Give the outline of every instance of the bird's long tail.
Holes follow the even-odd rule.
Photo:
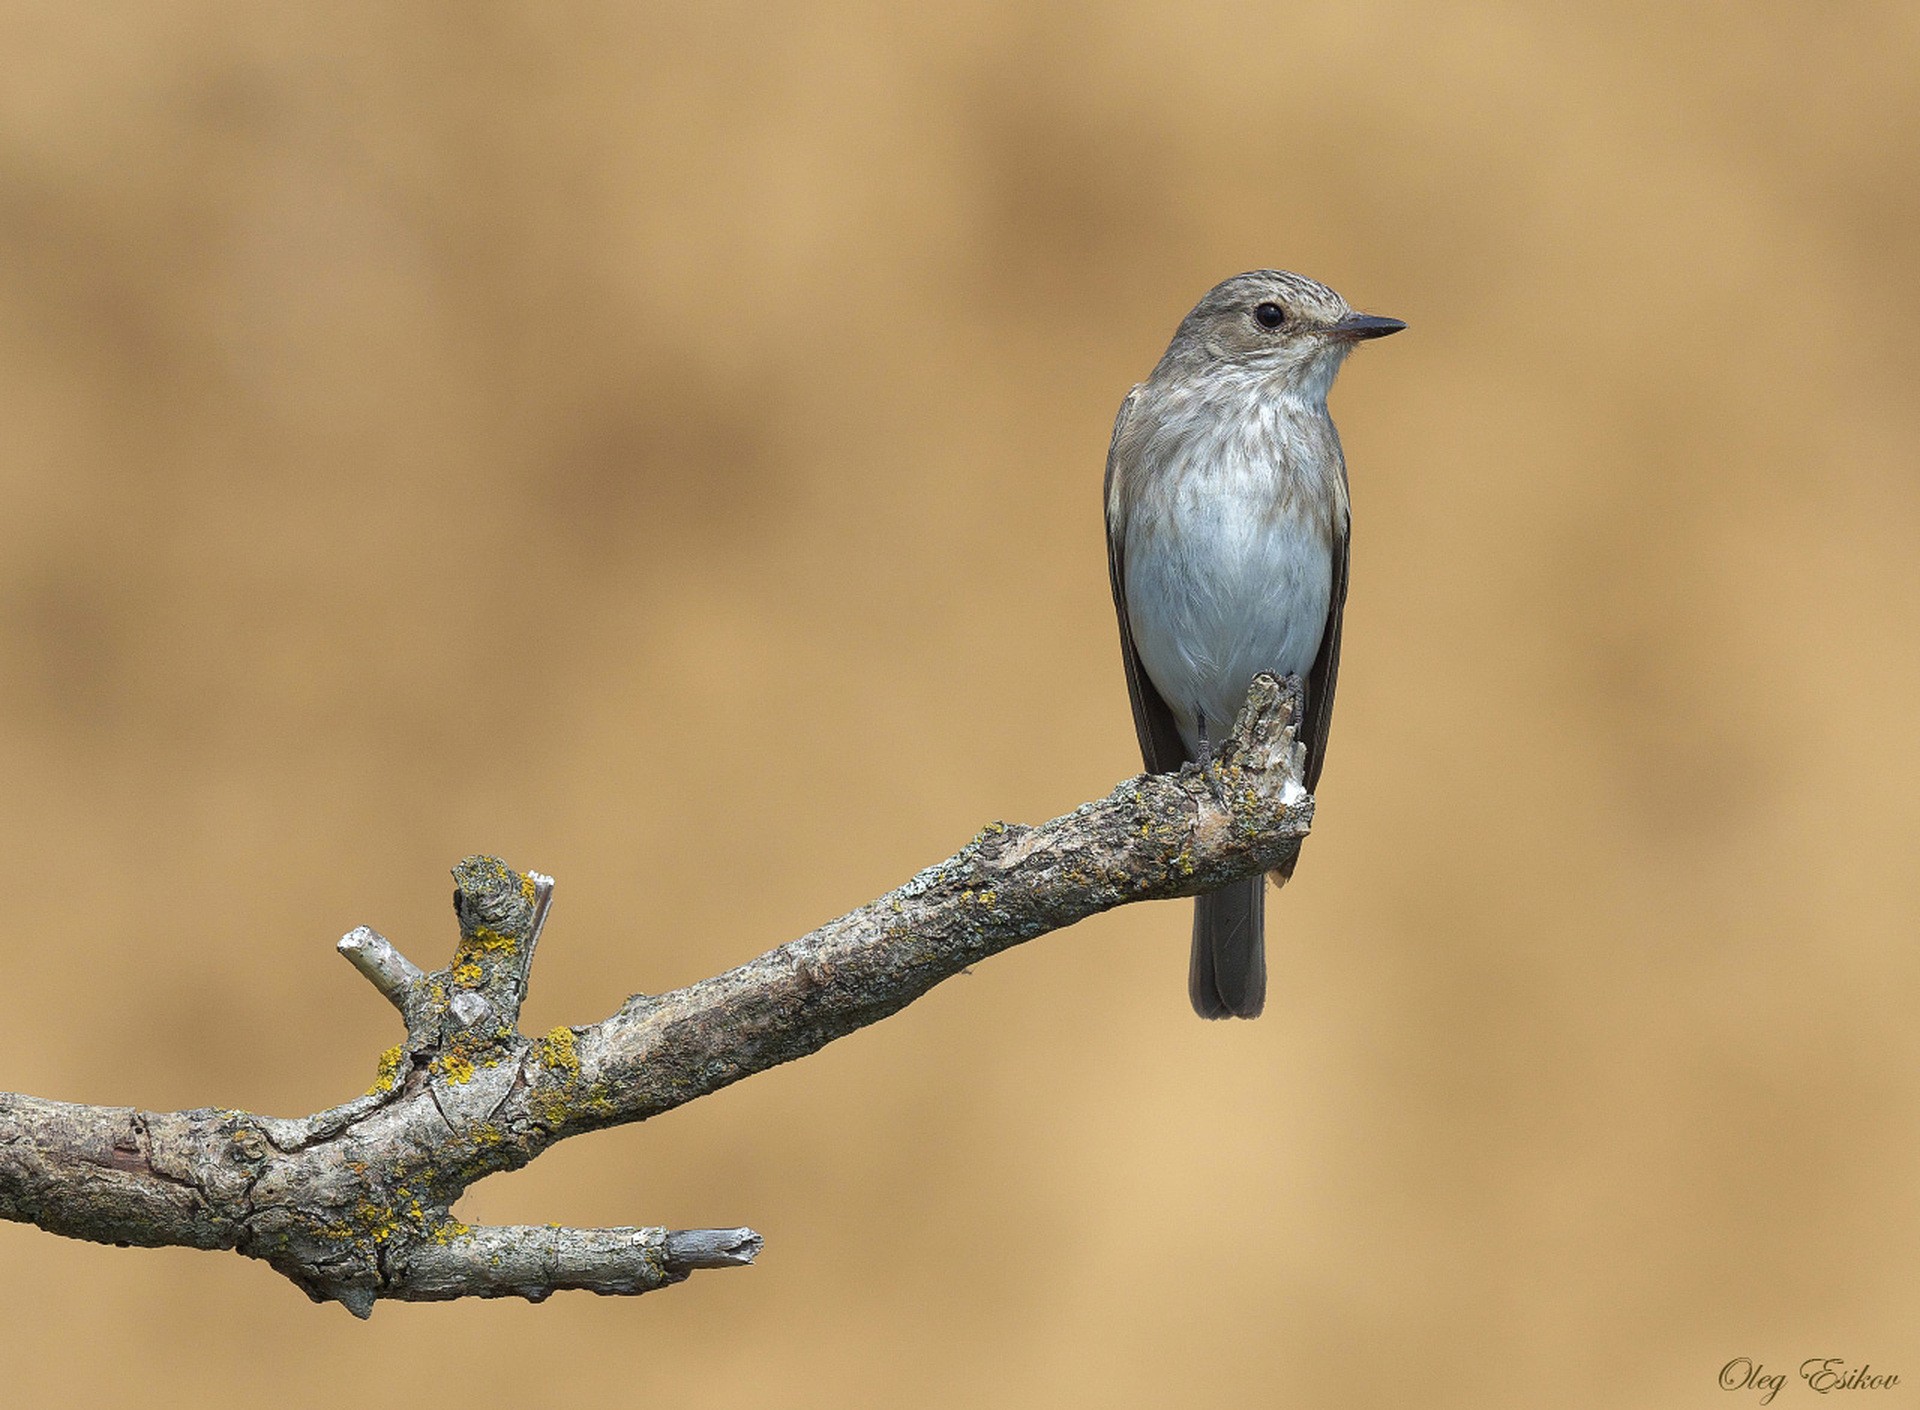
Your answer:
[[[1194,1009],[1202,1018],[1255,1018],[1263,1011],[1266,989],[1266,968],[1264,952],[1264,876],[1257,876],[1196,898],[1189,981],[1190,997]]]

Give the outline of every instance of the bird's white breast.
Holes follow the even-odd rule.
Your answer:
[[[1227,734],[1256,672],[1307,674],[1317,656],[1331,603],[1335,533],[1345,534],[1345,474],[1324,406],[1291,408],[1248,398],[1225,414],[1219,405],[1164,408],[1142,437],[1137,468],[1145,472],[1130,507],[1125,533],[1125,587],[1130,628],[1143,667],[1172,710],[1188,751],[1197,754],[1202,733],[1213,743]]]

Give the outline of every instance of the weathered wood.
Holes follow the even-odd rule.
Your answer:
[[[218,1108],[160,1114],[0,1094],[0,1216],[68,1236],[108,1243],[229,1249],[269,1263],[317,1300],[336,1300],[364,1318],[377,1301],[517,1296],[537,1301],[562,1288],[631,1295],[683,1280],[693,1269],[750,1264],[761,1244],[753,1230],[472,1228],[452,1218],[450,1207],[478,1179],[527,1164],[557,1139],[650,1117],[788,1060],[895,1013],[941,981],[1002,950],[1128,902],[1192,895],[1276,868],[1295,854],[1312,818],[1293,726],[1299,684],[1258,677],[1235,731],[1208,765],[1131,779],[1105,798],[1036,827],[991,823],[962,850],[883,897],[726,973],[659,997],[636,995],[603,1022],[527,1038],[516,1026],[553,883],[489,857],[469,857],[454,869],[460,938],[448,967],[424,973],[377,933],[359,927],[339,949],[404,1016],[406,1039],[383,1057],[371,1092],[338,1108],[291,1121]]]

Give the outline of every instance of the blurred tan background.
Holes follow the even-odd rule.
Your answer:
[[[1202,290],[1248,266],[1299,268],[1413,330],[1354,358],[1334,397],[1353,472],[1357,533],[1339,713],[1313,848],[1271,917],[1274,1000],[1258,1025],[1202,1025],[1184,999],[1187,906],[1138,907],[1016,949],[875,1029],[649,1125],[570,1143],[462,1206],[476,1220],[757,1225],[763,1263],[641,1300],[381,1308],[366,1327],[235,1256],[100,1249],[0,1225],[0,1364],[10,1405],[674,1404],[693,1406],[1734,1406],[1718,1368],[1838,1355],[1903,1377],[1870,1405],[1920,1404],[1916,1087],[1920,442],[1920,20],[1911,6],[657,6],[578,3],[262,5],[151,3],[0,8],[0,846],[10,873],[0,1087],[81,1101],[307,1112],[360,1092],[396,1024],[330,946],[364,921],[436,964],[452,944],[447,867],[481,849],[560,878],[527,1025],[579,1022],[746,958],[892,886],[998,817],[1036,821],[1098,795],[1138,766],[1108,600],[1098,488],[1112,411]]]

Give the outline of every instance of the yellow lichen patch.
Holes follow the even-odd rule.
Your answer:
[[[364,1234],[378,1243],[385,1243],[405,1227],[395,1217],[393,1211],[369,1202],[362,1202],[354,1211],[356,1220]]]
[[[508,1057],[504,1044],[511,1031],[501,1026],[489,1029],[473,1029],[457,1034],[431,1063],[433,1072],[446,1080],[460,1085],[471,1081],[478,1070],[497,1067]]]
[[[603,1084],[594,1084],[592,1091],[582,1094],[577,1086],[581,1068],[574,1030],[560,1025],[542,1036],[535,1044],[535,1055],[542,1070],[529,1095],[529,1110],[535,1120],[549,1127],[558,1126],[589,1111],[610,1115],[612,1104]]]
[[[475,1066],[470,1057],[463,1052],[456,1050],[449,1050],[441,1055],[435,1062],[436,1069],[449,1080],[458,1084],[463,1084],[471,1080],[475,1071]]]
[[[536,1052],[541,1065],[569,1082],[578,1076],[580,1067],[575,1041],[575,1033],[569,1026],[558,1026],[548,1031],[536,1044]]]
[[[530,906],[537,904],[537,886],[531,876],[522,874],[520,878],[520,886],[523,897]]]
[[[431,1228],[428,1213],[420,1199],[404,1186],[395,1189],[393,1201],[389,1206],[363,1200],[353,1209],[351,1225],[331,1224],[324,1226],[323,1232],[335,1237],[361,1237],[382,1245],[401,1235],[427,1233],[438,1241],[438,1226]]]
[[[479,926],[463,934],[457,945],[453,963],[448,974],[454,988],[477,988],[485,983],[489,972],[496,972],[502,962],[512,962],[518,955],[523,938],[486,926]]]
[[[404,1050],[399,1044],[384,1051],[380,1057],[374,1082],[365,1095],[379,1095],[389,1090],[398,1078]]]
[[[472,1228],[459,1221],[450,1218],[434,1228],[429,1235],[430,1240],[437,1244],[446,1245],[471,1236]]]
[[[463,952],[477,952],[495,954],[512,954],[521,942],[518,937],[487,926],[478,926],[462,937],[459,949]]]

